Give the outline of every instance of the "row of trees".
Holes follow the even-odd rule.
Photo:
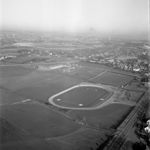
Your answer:
[[[148,72],[149,68],[148,63],[147,61],[142,61],[135,59],[128,59],[124,60],[116,61],[114,64],[115,67],[121,68],[121,69],[130,71],[134,71],[134,69],[139,69],[139,72],[144,72],[142,71],[147,72]]]
[[[144,104],[143,102],[143,110],[139,111],[136,123],[135,124],[135,133],[137,136],[139,140],[139,142],[137,142],[133,145],[135,150],[146,150],[146,146],[148,146],[150,149],[150,133],[149,133],[145,131],[145,127],[147,127],[147,121],[149,118],[148,114],[149,108],[149,102],[147,99],[147,102],[146,100]]]

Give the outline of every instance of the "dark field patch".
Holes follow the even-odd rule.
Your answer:
[[[2,118],[0,118],[0,144],[3,144],[13,142],[21,141],[29,139],[29,135],[22,131],[17,128],[10,123],[6,120]]]
[[[49,57],[44,56],[46,57],[42,56],[44,57],[40,56],[31,56],[25,55],[27,56],[20,56],[13,58],[9,59],[5,59],[4,62],[18,64],[23,64],[33,62],[42,62],[48,59]]]
[[[97,69],[110,70],[111,68],[105,65],[99,64],[97,63],[85,62],[82,61],[78,63],[80,65],[84,67],[88,67]]]
[[[130,106],[119,104],[110,104],[100,109],[94,110],[73,110],[69,112],[68,111],[68,115],[75,119],[83,121],[90,125],[90,126],[98,128],[109,128],[117,124],[123,117],[124,116],[128,113],[131,108]]]
[[[87,150],[94,149],[98,148],[98,145],[102,144],[107,138],[108,136],[112,134],[112,130],[102,130],[104,129],[98,130],[91,129],[87,128],[89,129],[83,129],[70,135],[66,135],[65,137],[60,137],[59,140],[60,141],[67,143],[69,143],[73,145],[71,146],[78,150]]]
[[[2,117],[7,120],[17,127],[21,129],[34,136],[39,137],[55,137],[65,135],[75,131],[81,127],[59,113],[53,111],[45,106],[38,103],[33,103],[29,102],[27,103],[10,106],[8,106],[2,107],[1,112]]]
[[[128,83],[132,80],[133,80],[133,77],[128,75],[120,74],[112,72],[107,72],[103,74],[102,75],[92,79],[91,81],[90,79],[91,82],[96,83],[100,83],[108,85],[110,85],[118,87],[124,85]]]
[[[123,103],[130,102],[128,103],[132,102],[130,103],[135,102],[137,103],[139,100],[143,93],[142,91],[136,91],[124,90],[120,93],[122,94],[118,97],[116,97],[114,101],[117,102],[125,102]]]
[[[27,67],[17,65],[15,66],[0,66],[0,78],[2,78],[5,77],[3,78],[9,77],[24,76],[32,72],[33,70],[33,68]]]
[[[2,150],[77,150],[74,145],[67,143],[59,141],[61,140],[53,139],[47,139],[49,140],[41,139],[32,139],[34,140],[29,140],[21,142],[12,143],[6,144],[1,146]]]
[[[99,99],[103,98],[104,99],[107,94],[108,96],[108,92],[104,89],[98,87],[86,86],[79,86],[81,87],[77,87],[65,92],[66,93],[62,93],[62,94],[57,96],[53,99],[55,103],[61,105],[61,106],[74,107],[81,107],[79,106],[86,107],[90,107],[98,103],[104,101]]]
[[[86,81],[91,78],[105,71],[104,68],[96,68],[88,66],[79,66],[81,65],[78,66],[74,69],[69,72],[70,71],[66,71],[64,70],[66,69],[62,70],[64,74],[69,75],[72,77],[85,80]]]
[[[33,81],[30,77],[28,81],[27,79],[26,82],[23,86],[25,86],[26,87],[21,87],[17,90],[14,92],[21,96],[32,99],[34,99],[42,101],[48,101],[48,98],[53,95],[68,88],[72,86],[80,83],[80,80],[75,79],[70,77],[53,75],[53,77],[50,77],[50,76],[46,78],[42,77],[44,78],[38,77],[40,78],[34,78]]]
[[[24,100],[24,98],[20,96],[18,96],[18,95],[14,93],[9,91],[10,90],[4,89],[0,89],[0,105],[6,104],[10,104],[16,102],[18,102]]]
[[[22,76],[15,79],[17,80],[14,80],[10,78],[8,83],[6,80],[4,84],[3,84],[5,87],[13,90],[18,89],[25,87],[30,87],[30,85],[38,84],[39,83],[41,84],[54,82],[58,82],[62,83],[67,82],[70,84],[72,82],[74,83],[76,81],[80,81],[80,82],[84,80],[75,79],[71,77],[67,76],[63,74],[61,74],[52,70],[52,71],[45,72],[35,71],[25,76]],[[8,78],[7,79],[8,81]]]
[[[53,139],[36,139],[24,141],[22,142],[10,143],[6,145],[2,145],[2,149],[5,150],[11,149],[20,150],[43,150],[41,149],[48,150],[91,150],[91,148],[95,149],[102,143],[106,140],[108,135],[112,134],[112,132],[107,130],[107,131],[102,130],[100,131],[92,129],[84,129],[84,128],[72,134],[70,134],[66,136],[60,137]]]

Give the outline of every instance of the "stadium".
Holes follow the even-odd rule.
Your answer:
[[[98,85],[90,83],[82,83],[78,85],[76,85],[58,93],[50,97],[48,100],[51,104],[57,107],[63,108],[74,109],[82,109],[86,110],[95,109],[99,109],[101,105],[102,104],[103,104],[107,101],[111,101],[111,97],[114,93],[115,92],[114,89],[110,88],[110,86],[106,86],[99,84]]]

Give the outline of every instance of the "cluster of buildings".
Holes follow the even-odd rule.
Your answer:
[[[119,56],[121,57],[112,56],[101,54],[95,54],[97,55],[92,55],[87,58],[87,61],[94,63],[104,64],[107,65],[111,66],[115,68],[119,68],[123,70],[135,72],[143,72],[147,73],[150,67],[149,60],[142,60],[135,56]]]

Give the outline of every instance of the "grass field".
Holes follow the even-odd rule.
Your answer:
[[[36,76],[33,75],[33,78],[28,77],[30,78],[28,79],[22,80],[22,82],[20,82],[21,87],[17,87],[17,89],[15,91],[16,94],[23,96],[27,98],[35,99],[40,101],[44,101],[44,102],[48,101],[48,98],[53,95],[68,88],[73,86],[74,85],[78,84],[82,81],[73,78],[64,76],[65,75],[52,74],[48,74],[48,76],[46,76],[43,74]]]
[[[88,79],[92,78],[97,75],[105,71],[105,70],[104,68],[100,68],[99,66],[99,68],[95,68],[91,66],[82,66],[81,64],[77,64],[77,67],[76,67],[70,71],[66,71],[62,70],[62,74],[63,73],[72,77],[79,79],[83,79],[85,81],[90,80]]]
[[[10,92],[10,91],[6,89],[1,89],[0,87],[0,106],[3,105],[10,104],[24,100],[24,98],[12,92]]]
[[[9,66],[0,66],[0,77],[3,78],[10,77],[14,77],[18,76],[16,77],[23,76],[24,76],[32,72],[33,70],[33,68],[29,67],[21,66],[17,65],[15,67],[15,65],[13,66],[9,65],[11,66],[7,65]]]
[[[91,81],[90,79],[91,82],[96,83],[100,83],[108,85],[110,85],[114,86],[119,87],[123,85],[125,85],[131,81],[132,79],[133,81],[133,77],[128,75],[115,73],[116,72],[107,72],[103,74],[102,75],[92,79]]]
[[[42,149],[47,150],[51,149],[62,150],[78,149],[85,150],[91,150],[92,146],[94,148],[103,143],[107,138],[107,136],[112,134],[114,128],[121,122],[132,107],[127,105],[119,104],[111,104],[100,109],[94,110],[72,110],[62,111],[60,110],[45,104],[48,100],[48,98],[71,87],[79,84],[93,78],[90,82],[95,83],[100,83],[109,84],[117,87],[125,84],[132,80],[131,76],[109,72],[105,73],[103,72],[109,68],[100,67],[97,64],[95,68],[93,64],[79,63],[79,66],[70,72],[64,72],[60,68],[59,70],[41,71],[35,69],[35,68],[18,65],[14,66],[0,66],[1,75],[0,76],[0,113],[0,130],[3,130],[3,138],[0,142],[0,146],[4,150],[9,150],[13,149],[20,150],[40,150]],[[107,95],[107,91],[101,88],[93,87],[76,88],[55,98],[63,99],[65,101],[65,105],[74,106],[82,103],[85,106],[89,106],[95,104],[99,98],[103,98]],[[30,99],[30,101],[24,102],[25,99]],[[136,96],[136,93],[132,94]]]
[[[19,150],[42,150],[40,149],[49,150],[91,150],[91,148],[95,149],[107,139],[108,135],[110,135],[113,133],[110,131],[106,131],[102,130],[100,131],[92,129],[83,128],[77,132],[62,137],[49,139],[32,139],[25,141],[15,143],[11,143],[3,145],[2,146],[2,150],[8,150],[14,148],[12,149]]]
[[[126,105],[118,104],[111,104],[97,110],[72,110],[68,112],[68,115],[75,119],[76,121],[76,119],[80,121],[86,121],[86,123],[90,126],[97,128],[108,128],[108,129],[118,124],[123,117],[127,114],[132,107]]]
[[[0,117],[0,145],[1,143],[3,144],[7,144],[9,143],[21,141],[28,140],[32,138],[33,137],[21,130],[22,129],[17,128],[9,122],[3,118]]]
[[[29,56],[31,57],[24,55],[26,56],[21,56],[9,59],[5,59],[4,62],[16,64],[24,64],[32,62],[36,62],[34,63],[38,62],[42,62],[48,59],[50,57],[45,56],[41,57],[43,56],[36,56],[38,55],[33,56]]]
[[[76,133],[69,135],[64,136],[66,137],[61,137],[60,136],[59,141],[65,143],[70,143],[72,147],[69,147],[72,149],[74,146],[74,149],[81,150],[88,150],[95,149],[105,141],[113,132],[112,130],[102,130],[104,129],[98,130],[87,128],[84,129],[79,130],[81,131],[75,132]]]
[[[34,99],[46,102],[50,96],[68,88],[74,85],[78,84],[84,80],[77,79],[63,74],[61,74],[55,71],[42,72],[38,71],[34,71],[30,73],[23,76],[17,76],[1,77],[2,82],[0,83],[0,87],[1,87],[10,91],[13,92],[18,95],[27,99]],[[9,72],[9,68],[7,71]],[[11,75],[11,71],[10,69],[10,73]]]
[[[28,134],[32,136],[39,137],[55,137],[65,135],[70,133],[71,132],[75,131],[80,128],[80,126],[59,113],[56,112],[50,109],[45,106],[38,103],[27,102],[27,103],[20,104],[16,105],[6,106],[1,108],[1,116],[5,119],[9,121],[11,123],[16,127],[24,131]]]
[[[104,89],[98,87],[94,87],[90,86],[86,85],[88,86],[82,86],[76,87],[67,91],[66,92],[56,96],[55,98],[54,96],[53,102],[54,102],[59,105],[69,107],[90,107],[97,104],[98,103],[103,102],[105,98],[107,94],[108,95],[109,92]]]

